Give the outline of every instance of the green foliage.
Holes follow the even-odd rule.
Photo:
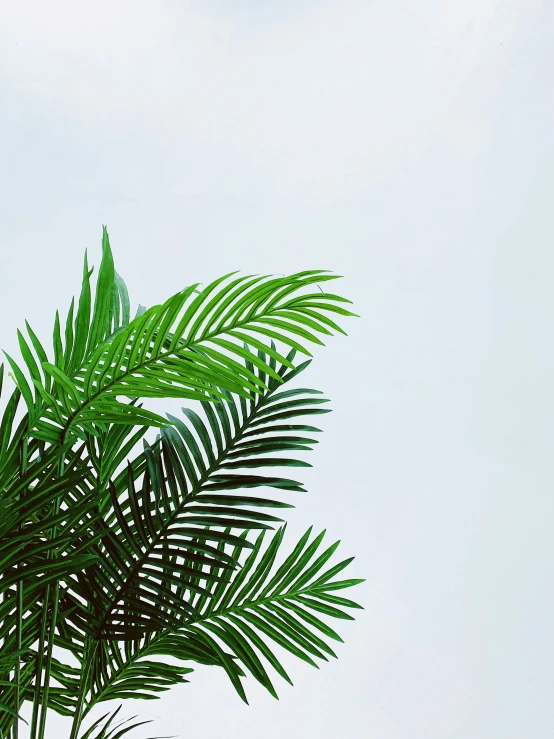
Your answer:
[[[329,411],[319,391],[293,386],[311,360],[293,364],[299,352],[311,357],[306,343],[322,344],[321,336],[343,331],[334,318],[354,315],[343,306],[349,301],[318,286],[337,277],[321,270],[300,272],[285,278],[226,275],[202,289],[193,284],[158,306],[139,310],[131,321],[127,288],[115,270],[106,228],[93,303],[90,269],[86,255],[80,297],[69,308],[62,337],[61,317],[56,313],[51,357],[29,325],[18,335],[22,364],[6,355],[16,387],[4,402],[0,423],[0,737],[17,737],[21,705],[32,702],[31,737],[43,739],[48,708],[74,719],[70,739],[117,739],[144,722],[116,721],[119,708],[81,731],[83,719],[102,700],[153,699],[176,684],[187,683],[195,663],[223,668],[242,700],[247,701],[243,680],[250,675],[277,698],[270,672],[291,681],[274,646],[312,665],[336,655],[329,643],[343,641],[326,620],[353,618],[345,611],[361,606],[334,593],[362,581],[335,579],[352,560],[348,559],[325,570],[339,542],[320,552],[323,534],[311,539],[310,529],[278,566],[285,531],[281,514],[305,488],[295,477],[308,463],[300,457],[314,446],[319,429],[306,422]],[[141,399],[164,397],[199,401],[198,411],[184,407],[182,417],[162,417],[143,407]],[[144,438],[151,426],[160,429],[153,443]],[[5,378],[0,365],[0,397]]]

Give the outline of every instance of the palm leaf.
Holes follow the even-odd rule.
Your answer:
[[[109,652],[110,670],[96,666],[93,691],[85,709],[85,714],[99,702],[110,697],[122,697],[117,692],[117,685],[129,674],[132,665],[140,665],[145,654],[167,655],[185,661],[218,665],[224,669],[241,698],[247,702],[241,677],[250,674],[277,698],[268,669],[272,668],[280,677],[293,684],[284,667],[269,645],[271,641],[309,664],[318,667],[318,662],[336,656],[329,642],[342,642],[342,638],[324,619],[353,619],[344,609],[360,609],[360,605],[349,599],[336,596],[335,592],[362,583],[361,579],[335,579],[354,559],[349,557],[328,569],[324,568],[337,549],[339,541],[320,552],[325,532],[310,540],[311,527],[279,567],[274,566],[282,545],[284,526],[274,533],[268,545],[262,547],[266,533],[262,531],[247,557],[241,556],[242,566],[238,571],[225,571],[225,579],[210,586],[210,596],[197,595],[194,604],[199,614],[195,619],[182,618],[180,627],[176,631],[168,630],[125,643],[125,650],[115,642],[105,642],[104,648]],[[138,678],[137,689],[142,697],[155,698],[149,680],[161,676],[156,662],[151,673]],[[185,598],[185,588],[177,593]],[[233,555],[245,550],[234,548]]]
[[[31,385],[12,358],[8,357],[31,416],[33,436],[57,444],[70,430],[79,436],[92,431],[93,424],[165,425],[165,419],[142,408],[121,403],[118,398],[172,397],[205,400],[222,396],[222,390],[245,396],[262,391],[264,386],[254,372],[239,361],[245,358],[244,341],[286,365],[286,359],[268,343],[268,338],[309,355],[305,342],[323,344],[319,336],[342,330],[327,314],[355,315],[336,304],[350,302],[339,296],[327,293],[305,294],[307,286],[338,278],[321,270],[304,271],[282,278],[225,275],[198,292],[195,284],[171,297],[162,305],[152,307],[128,323],[128,298],[122,281],[116,276],[107,233],[104,228],[102,265],[99,274],[94,312],[89,325],[90,299],[89,269],[86,260],[79,310],[74,320],[71,306],[66,325],[64,349],[58,317],[54,332],[54,362],[45,361],[46,353],[36,338],[31,337],[37,359],[20,333],[20,346],[31,381]],[[268,362],[255,356],[250,361],[268,375],[279,379]]]
[[[284,679],[291,682],[283,666],[268,645],[268,639],[308,663],[317,667],[317,660],[328,660],[328,656],[337,657],[329,645],[329,640],[342,642],[341,637],[320,616],[353,620],[343,608],[362,608],[355,602],[330,595],[330,591],[349,587],[364,581],[354,579],[338,581],[331,579],[351,562],[351,558],[322,573],[322,569],[338,547],[338,541],[322,552],[318,552],[325,531],[310,542],[310,528],[280,567],[275,568],[274,563],[280,548],[284,531],[284,526],[274,533],[267,548],[261,549],[266,532],[262,531],[241,570],[232,574],[228,581],[215,588],[212,596],[200,609],[200,604],[194,603],[202,613],[202,618],[184,625],[179,633],[210,636],[217,639],[234,653],[244,669],[263,685],[273,696],[277,696],[262,658]],[[228,674],[239,693],[245,700],[243,691],[234,674]]]

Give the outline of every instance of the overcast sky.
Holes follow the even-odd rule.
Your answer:
[[[323,435],[305,477],[309,490],[289,517],[289,544],[310,524],[340,540],[343,557],[357,555],[350,576],[368,578],[352,596],[366,607],[354,623],[339,624],[338,659],[317,670],[285,657],[295,687],[278,682],[279,703],[249,679],[250,707],[244,706],[220,670],[198,667],[188,683],[152,703],[132,702],[123,711],[157,719],[138,739],[156,734],[233,739],[288,736],[303,739],[546,739],[554,735],[553,380],[554,259],[552,209],[554,190],[554,3],[544,0],[234,1],[97,0],[93,3],[0,0],[0,181],[1,347],[16,354],[16,330],[27,318],[40,337],[49,337],[56,307],[65,311],[79,287],[83,252],[98,266],[102,223],[108,224],[118,270],[127,281],[133,304],[154,305],[191,282],[206,282],[234,269],[265,274],[322,268],[344,275],[339,290],[352,299],[361,318],[347,322],[348,337],[335,337],[319,352],[303,381],[330,396],[334,412],[322,418]],[[68,722],[53,715],[47,739],[66,737]]]

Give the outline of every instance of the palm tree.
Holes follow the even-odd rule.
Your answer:
[[[335,593],[363,581],[340,578],[351,558],[328,567],[339,541],[323,549],[324,532],[314,537],[310,528],[277,567],[286,530],[279,512],[294,505],[279,498],[305,490],[301,482],[280,476],[279,469],[311,466],[291,453],[311,450],[317,430],[306,417],[329,412],[319,391],[296,386],[295,381],[311,360],[293,364],[298,353],[310,356],[307,343],[323,344],[319,336],[345,332],[333,319],[355,315],[345,308],[346,299],[313,287],[337,277],[324,271],[305,271],[283,278],[225,275],[202,289],[194,284],[147,311],[141,306],[131,321],[127,287],[115,270],[106,227],[93,305],[91,279],[86,253],[80,298],[69,307],[62,338],[61,318],[56,314],[51,358],[29,325],[18,336],[23,363],[6,354],[15,386],[2,410],[0,433],[0,737],[18,739],[21,705],[32,703],[30,738],[43,739],[48,708],[73,719],[70,739],[116,739],[139,724],[116,721],[119,708],[80,733],[88,712],[101,701],[133,697],[152,699],[175,684],[187,682],[194,662],[223,668],[242,700],[247,701],[242,678],[250,675],[277,698],[270,671],[292,682],[270,646],[272,642],[312,665],[335,654],[329,642],[343,640],[322,617],[352,619],[347,610],[361,607]],[[163,417],[143,407],[144,398],[181,398],[197,402],[197,411],[183,407],[181,417]],[[151,426],[159,430],[152,444],[144,439]],[[253,488],[274,488],[277,499]],[[159,661],[170,655],[178,665]],[[5,377],[0,365],[0,395]]]

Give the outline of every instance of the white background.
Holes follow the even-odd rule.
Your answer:
[[[289,544],[310,524],[342,540],[342,556],[357,555],[350,574],[368,579],[352,596],[365,606],[354,623],[338,624],[346,643],[338,646],[339,658],[318,670],[286,657],[294,688],[278,681],[279,703],[249,679],[250,707],[244,706],[221,671],[203,667],[156,703],[127,703],[123,713],[159,718],[139,737],[171,733],[186,737],[338,739],[540,739],[554,736],[553,369],[554,4],[535,0],[266,2],[97,0],[93,3],[0,0],[0,173],[1,347],[16,354],[16,329],[27,319],[45,341],[50,335],[56,307],[65,312],[80,283],[83,251],[98,266],[102,223],[108,224],[117,267],[129,286],[133,305],[157,303],[193,281],[206,282],[226,272],[285,273],[319,267],[346,276],[336,288],[352,299],[361,318],[345,323],[349,336],[330,340],[303,379],[330,397],[335,412],[322,418],[323,435],[304,478],[310,490],[289,517]],[[48,739],[67,737],[68,722],[52,716]]]

